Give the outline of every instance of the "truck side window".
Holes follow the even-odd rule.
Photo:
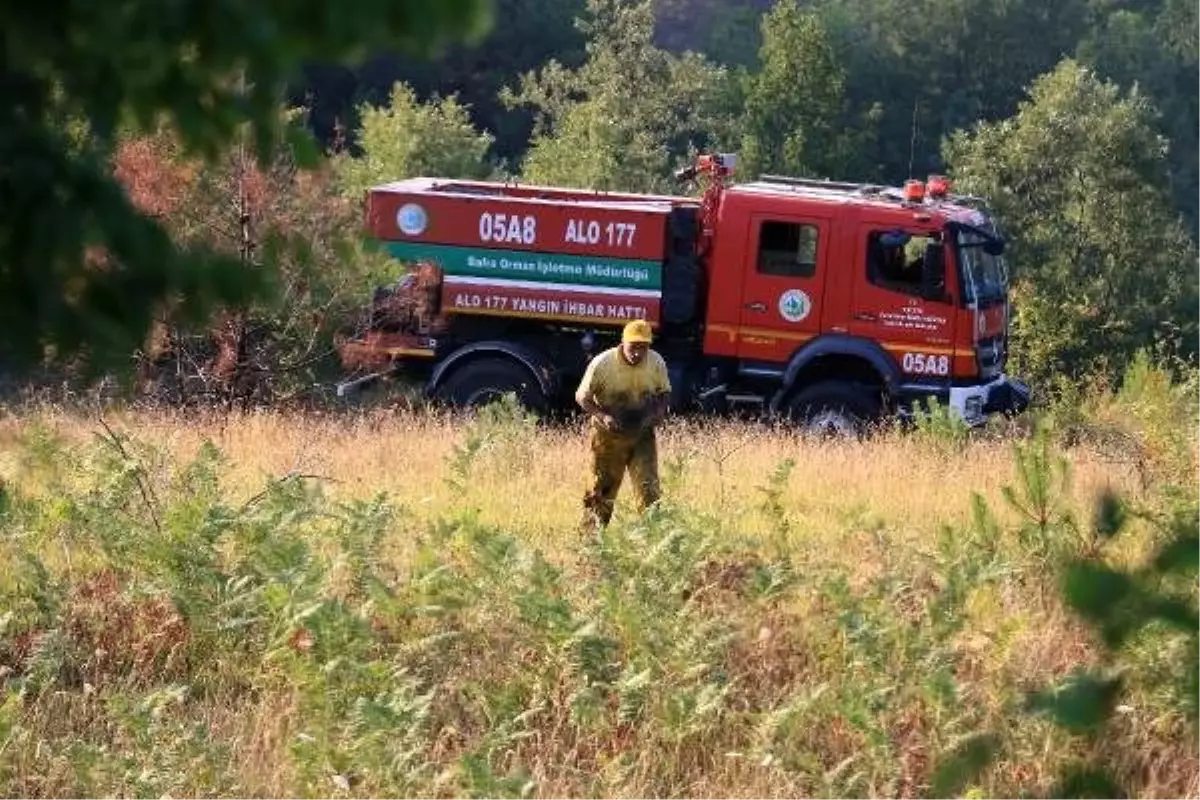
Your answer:
[[[924,236],[907,234],[901,231],[880,230],[869,233],[867,255],[867,276],[870,283],[891,291],[917,295],[921,293],[924,251],[930,239]]]
[[[818,228],[814,225],[801,223],[777,221],[763,221],[760,228],[757,269],[760,274],[788,277],[811,277],[815,275],[818,240]]]

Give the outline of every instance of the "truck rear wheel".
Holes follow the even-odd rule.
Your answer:
[[[524,366],[510,359],[500,358],[487,358],[469,361],[454,369],[434,394],[437,399],[457,407],[480,407],[499,400],[506,394],[513,393],[520,404],[531,411],[545,413],[550,403],[535,378]]]
[[[863,385],[833,381],[822,381],[797,392],[787,404],[786,411],[788,419],[810,433],[846,437],[859,437],[865,433],[869,425],[880,416],[881,403],[876,390]]]

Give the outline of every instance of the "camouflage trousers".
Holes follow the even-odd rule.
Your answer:
[[[590,485],[583,502],[585,512],[584,529],[594,530],[608,524],[613,514],[615,501],[627,470],[633,483],[639,509],[643,510],[658,501],[660,494],[656,433],[652,428],[642,433],[632,434],[607,430],[593,420],[589,423]]]

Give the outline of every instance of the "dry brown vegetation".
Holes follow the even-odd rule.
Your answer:
[[[1025,694],[1107,661],[1096,635],[1061,604],[1052,553],[1069,546],[1067,514],[1087,529],[1095,499],[1114,489],[1134,503],[1158,504],[1141,463],[1083,443],[1063,450],[1071,477],[1054,495],[1046,549],[1020,532],[1023,518],[1002,498],[1003,485],[1018,487],[1012,441],[887,434],[862,443],[812,441],[745,425],[676,421],[662,434],[666,508],[640,520],[624,505],[614,529],[598,542],[578,534],[585,451],[578,429],[535,427],[510,413],[470,420],[435,414],[243,414],[109,413],[103,419],[47,410],[7,417],[0,426],[0,476],[8,490],[3,558],[19,567],[0,580],[9,609],[0,651],[0,784],[8,794],[306,795],[921,796],[932,793],[940,763],[982,734],[998,737],[994,762],[951,788],[990,796],[1053,791],[1065,766],[1099,757],[1136,797],[1196,795],[1196,730],[1172,693],[1154,679],[1134,680],[1101,737],[1074,737],[1021,707]],[[1181,643],[1170,637],[1139,641],[1129,661],[1140,675],[1160,675],[1182,656]],[[1134,564],[1154,542],[1153,526],[1138,520],[1113,559]],[[973,492],[985,499],[995,525],[977,516]]]
[[[283,415],[267,411],[257,413],[209,414],[165,412],[106,415],[106,421],[186,462],[209,440],[229,458],[225,478],[233,492],[256,493],[265,479],[296,473],[323,480],[330,496],[363,499],[382,491],[428,520],[450,505],[477,508],[484,522],[522,533],[529,542],[561,554],[571,551],[585,479],[586,455],[581,428],[566,426],[539,430],[534,436],[498,437],[481,452],[465,493],[446,483],[448,464],[463,441],[463,420],[444,413]],[[672,500],[738,521],[738,534],[765,534],[772,522],[759,512],[762,485],[785,458],[796,462],[782,495],[794,527],[788,538],[791,546],[818,545],[832,557],[859,560],[838,543],[886,527],[893,535],[925,537],[942,525],[963,525],[969,520],[971,494],[978,491],[1005,516],[999,487],[1013,481],[1011,440],[981,441],[953,452],[904,435],[878,437],[868,444],[807,440],[784,431],[702,420],[671,424],[661,435],[660,456]],[[1108,487],[1143,495],[1134,459],[1116,461],[1088,446],[1072,451],[1074,507],[1085,515],[1097,493]],[[99,426],[97,418],[49,412],[39,418],[72,441],[90,440]],[[10,474],[18,450],[14,446],[29,420],[10,416],[0,429]],[[676,468],[685,474],[672,481]]]

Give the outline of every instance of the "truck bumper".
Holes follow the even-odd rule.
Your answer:
[[[1015,415],[1024,412],[1030,404],[1031,391],[1027,383],[1002,375],[988,383],[963,386],[941,387],[913,384],[901,386],[895,396],[899,403],[898,410],[902,418],[911,418],[914,409],[927,399],[947,406],[961,419],[969,425],[976,426],[984,424],[988,417],[996,414]]]
[[[953,387],[949,390],[949,406],[966,422],[971,425],[982,425],[989,416],[996,414],[1013,415],[1023,413],[1029,406],[1031,394],[1029,386],[1023,382],[1002,374],[992,382],[975,386]]]

